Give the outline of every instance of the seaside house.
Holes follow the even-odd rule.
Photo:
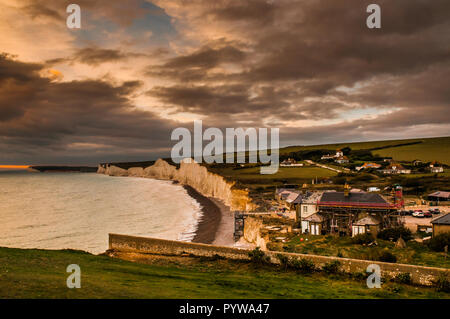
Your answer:
[[[444,233],[450,233],[450,212],[446,214],[438,217],[431,221],[432,227],[432,235],[435,236]]]
[[[288,209],[289,211],[293,211],[297,212],[302,201],[302,194],[299,192],[291,192],[287,197],[285,200],[285,205]]]
[[[301,218],[305,218],[317,212],[317,203],[322,195],[324,193],[322,192],[319,191],[315,192],[306,192],[306,193],[300,205],[300,208]]]
[[[381,165],[376,163],[365,163],[363,164],[364,165],[354,168],[358,171],[366,169],[372,169],[370,168],[377,169],[381,168]]]
[[[389,175],[400,174],[410,174],[412,170],[404,168],[401,164],[397,163],[392,163],[389,165],[384,169],[379,170],[381,173]]]
[[[375,233],[385,227],[391,227],[400,225],[400,221],[396,213],[399,207],[387,201],[382,195],[376,193],[354,192],[350,192],[348,185],[344,192],[324,192],[317,197],[313,211],[309,213],[303,211],[305,205],[302,203],[301,219],[302,231],[306,230],[312,234],[322,234],[353,235],[354,232],[361,233],[368,232]],[[402,200],[396,200],[399,204]],[[311,225],[315,225],[313,231]]]
[[[336,159],[344,157],[344,155],[342,151],[343,150],[338,149],[336,152],[336,154],[334,155],[329,154],[325,155],[322,156],[321,159],[324,160]]]
[[[379,219],[378,219],[374,216],[369,215],[367,216],[362,218],[357,221],[353,224],[352,225],[352,237],[353,237],[359,234],[363,234],[367,233],[372,234],[376,239],[376,236],[379,231],[381,223]]]
[[[433,161],[429,166],[431,173],[440,173],[444,172],[444,169],[442,165],[436,161]]]
[[[341,157],[337,157],[335,160],[336,163],[341,164],[349,163],[349,160],[347,156],[339,156]]]
[[[305,233],[313,235],[321,235],[323,230],[322,230],[324,219],[322,216],[317,213],[315,213],[303,219],[302,220],[302,232]]]
[[[300,209],[300,205],[303,198],[302,193],[294,188],[281,188],[276,190],[276,199],[280,205],[284,206],[287,211],[293,213],[287,215],[287,216],[295,219]]]
[[[297,163],[297,161],[291,158],[288,158],[280,163],[280,167],[301,167],[305,165],[302,163]]]

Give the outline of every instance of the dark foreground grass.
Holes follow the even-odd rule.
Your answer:
[[[449,294],[440,293],[431,288],[418,287],[388,283],[383,284],[382,289],[368,289],[364,281],[357,281],[344,276],[328,276],[321,274],[303,275],[269,266],[256,267],[247,263],[231,262],[225,260],[205,261],[194,257],[189,264],[170,262],[150,264],[135,263],[105,256],[97,256],[82,252],[66,250],[59,251],[41,250],[28,250],[0,248],[0,298],[450,298]],[[67,289],[66,284],[66,267],[70,264],[78,264],[81,268],[81,289]]]

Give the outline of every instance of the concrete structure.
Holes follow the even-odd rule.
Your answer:
[[[434,236],[445,233],[450,233],[450,212],[446,214],[438,217],[431,221],[432,226],[433,230],[433,236]]]

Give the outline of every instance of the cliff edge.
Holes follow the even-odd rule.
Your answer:
[[[254,209],[255,205],[252,203],[247,191],[234,188],[234,182],[228,182],[221,176],[210,172],[204,167],[193,161],[183,161],[178,169],[174,166],[159,158],[154,164],[145,168],[137,167],[132,167],[128,169],[124,169],[111,164],[102,164],[98,165],[97,173],[112,176],[128,176],[150,178],[175,181],[181,184],[190,186],[203,195],[208,197],[212,197],[220,200],[232,210],[248,211]]]

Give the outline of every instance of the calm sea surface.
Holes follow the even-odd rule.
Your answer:
[[[115,233],[142,236],[148,236],[166,239],[189,241],[193,238],[201,212],[199,204],[188,195],[182,186],[175,185],[168,181],[162,181],[143,178],[123,177],[111,177],[99,174],[71,173],[32,173],[21,171],[0,171],[0,246],[24,248],[62,249],[66,248],[78,249],[96,253],[104,252],[108,247],[108,233]]]

